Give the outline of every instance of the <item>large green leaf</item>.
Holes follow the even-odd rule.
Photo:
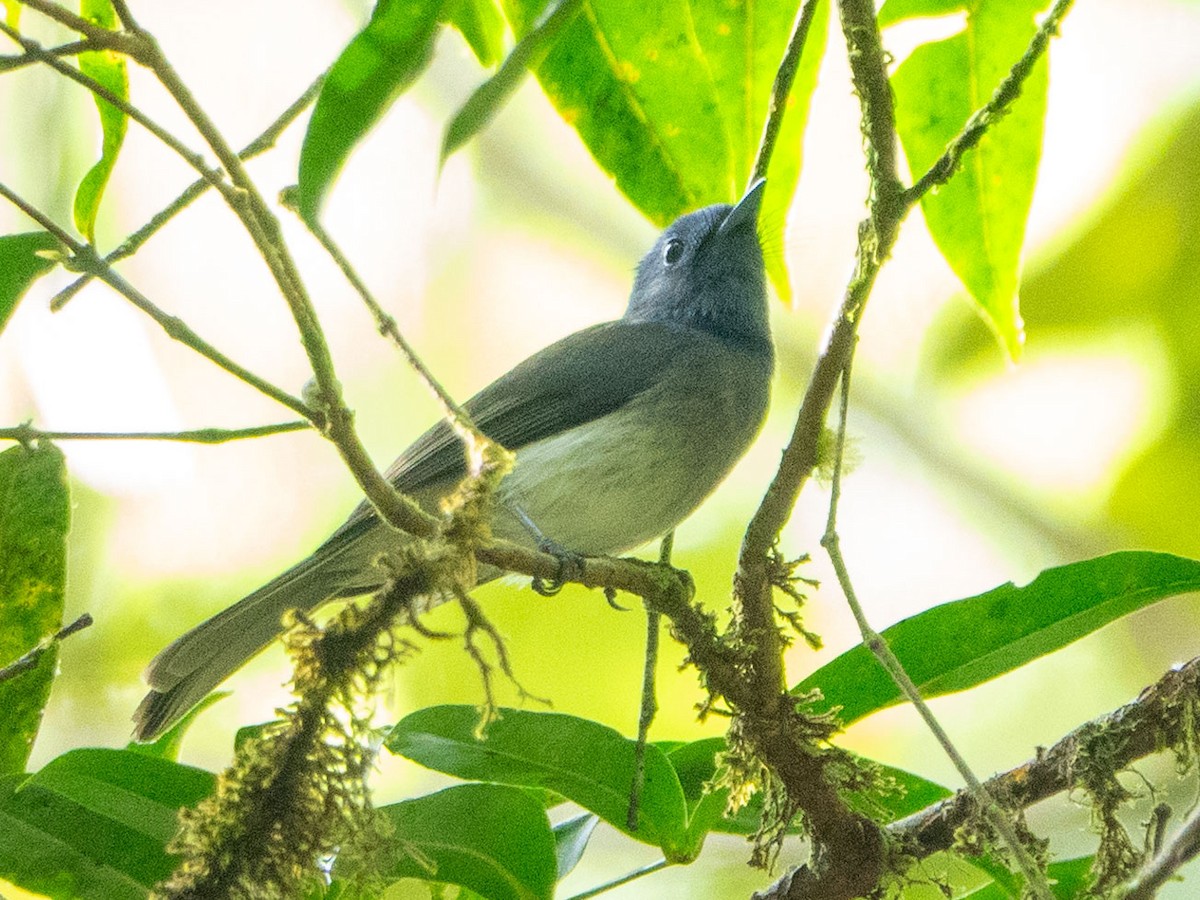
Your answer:
[[[389,879],[412,878],[463,886],[490,900],[552,900],[557,873],[556,844],[544,809],[521,789],[495,784],[469,784],[452,787],[434,794],[382,807],[379,811],[386,816],[394,830],[387,840],[393,851],[390,859],[372,859],[379,866],[378,875]],[[342,877],[357,861],[339,860],[333,873]]]
[[[640,841],[659,846],[670,860],[687,858],[686,805],[678,777],[662,751],[651,745],[646,748],[644,785],[640,797],[637,830],[630,830],[626,822],[634,770],[635,743],[605,725],[568,715],[505,709],[481,741],[475,734],[479,714],[475,707],[446,705],[419,710],[398,723],[384,742],[388,749],[432,769],[464,779],[495,782],[517,786],[547,788],[576,803]]]
[[[976,596],[940,605],[896,624],[882,633],[925,698],[971,688],[1063,647],[1128,614],[1170,596],[1200,590],[1200,561],[1150,551],[1124,551],[1043,571],[1028,585],[1017,587],[1011,582]],[[820,689],[827,707],[841,707],[840,718],[847,725],[902,700],[898,689],[867,648],[859,645],[817,670],[793,689],[797,694]]]
[[[976,148],[968,152],[950,182],[922,198],[922,210],[933,239],[1013,359],[1019,356],[1023,340],[1018,293],[1025,230],[1040,160],[1048,81],[1044,55],[1026,80],[1020,96],[1004,119],[993,125]],[[879,13],[882,26],[917,16],[941,15],[957,9],[966,10],[966,29],[950,38],[918,46],[893,74],[897,127],[914,179],[924,173],[937,159],[974,111],[984,105],[1023,53],[1036,30],[1035,15],[1048,6],[1048,0],[959,0],[890,0]]]
[[[123,111],[97,96],[95,100],[101,121],[102,133],[102,156],[85,175],[77,188],[74,204],[74,218],[76,226],[91,244],[95,242],[95,224],[101,200],[123,142],[127,127],[127,116]],[[84,52],[79,55],[80,70],[98,82],[121,100],[129,100],[129,87],[125,56],[113,51],[101,50]],[[118,23],[110,0],[80,0],[80,16],[106,28],[114,28]]]
[[[328,73],[305,134],[299,165],[299,210],[306,218],[315,219],[325,195],[353,148],[427,65],[443,8],[443,0],[379,0],[366,27],[350,41]]]
[[[634,0],[583,0],[581,7],[534,71],[561,116],[575,128],[593,156],[634,204],[659,226],[696,207],[738,199],[747,185],[766,115],[772,86],[799,2],[752,3],[648,4]],[[788,114],[769,170],[764,210],[764,242],[770,250],[781,248],[785,214],[798,178],[802,137],[826,35],[826,4],[820,4],[787,106]],[[505,0],[505,8],[519,38],[529,31],[546,3]],[[786,293],[781,254],[768,254],[772,274]]]
[[[66,558],[66,542],[70,507],[63,454],[53,445],[43,444],[35,448],[17,446],[0,453],[0,668],[9,664],[58,631],[62,624]],[[57,651],[53,646],[42,655],[35,667],[0,683],[0,773],[22,772],[30,752],[57,667]]]
[[[30,232],[0,237],[0,331],[2,331],[20,299],[36,279],[52,269],[57,263],[39,254],[58,249],[57,240],[47,232]]]
[[[119,900],[145,897],[147,889],[172,872],[177,861],[165,853],[165,844],[175,832],[178,808],[196,803],[213,790],[212,774],[153,757],[121,750],[84,749],[67,752],[27,779],[16,775],[0,781],[0,876],[24,888],[67,900]]]

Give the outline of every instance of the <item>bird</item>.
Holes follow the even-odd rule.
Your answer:
[[[463,404],[482,433],[516,454],[514,468],[500,485],[491,524],[494,536],[535,548],[546,541],[583,557],[625,554],[671,531],[711,494],[755,440],[765,418],[774,366],[763,256],[756,226],[766,181],[758,179],[735,205],[717,204],[681,216],[665,229],[639,264],[623,317],[582,329],[536,352]],[[381,587],[386,577],[376,560],[405,537],[383,523],[365,500],[311,555],[171,643],[149,662],[144,677],[150,689],[133,716],[135,740],[154,741],[238,668],[281,635],[286,611],[309,611],[334,598],[366,594]],[[444,419],[420,436],[385,472],[394,486],[432,512],[467,473],[463,445]],[[479,584],[500,576],[500,570],[481,565]]]

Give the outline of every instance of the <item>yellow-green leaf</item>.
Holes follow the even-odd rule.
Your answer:
[[[66,558],[66,536],[69,524],[69,499],[62,453],[53,445],[43,444],[35,448],[16,446],[0,454],[0,669],[8,665],[58,631],[62,624]],[[53,647],[43,654],[34,667],[0,683],[0,773],[22,772],[37,733],[56,669],[57,653]]]
[[[101,157],[84,176],[77,189],[74,202],[74,219],[77,228],[91,243],[95,244],[95,224],[101,201],[123,142],[127,127],[127,115],[106,100],[94,95],[102,128],[102,148]],[[128,100],[129,88],[125,57],[117,53],[103,50],[86,52],[79,55],[80,70],[98,82],[121,100]],[[81,0],[80,15],[101,27],[112,28],[116,26],[116,17],[109,0]]]
[[[1044,56],[1031,72],[1012,111],[990,129],[975,149],[968,151],[950,181],[922,198],[923,215],[936,244],[1013,360],[1019,357],[1024,338],[1018,292],[1025,230],[1040,160],[1048,80]],[[897,104],[897,128],[915,180],[936,161],[973,112],[983,106],[1023,53],[1036,30],[1034,16],[1048,5],[1048,0],[982,0],[952,4],[944,0],[892,0],[881,10],[881,21],[889,23],[913,16],[943,14],[955,7],[966,9],[966,29],[947,39],[918,46],[891,77]]]

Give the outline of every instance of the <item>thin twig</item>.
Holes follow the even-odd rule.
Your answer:
[[[646,604],[646,644],[637,736],[635,744],[633,772],[626,826],[632,831],[637,829],[641,794],[645,784],[645,751],[650,727],[658,710],[656,696],[656,675],[659,645],[661,614]],[[670,531],[662,538],[660,546],[659,563],[664,566],[670,566],[675,531]]]
[[[49,217],[0,182],[0,195],[6,198],[60,241],[73,254],[69,264],[83,271],[89,271],[124,296],[161,326],[168,336],[188,346],[231,374],[311,421],[318,421],[319,415],[302,401],[263,379],[234,361],[198,335],[182,320],[163,311],[99,257],[91,246],[77,241]]]
[[[443,414],[466,444],[474,457],[481,456],[483,446],[490,441],[477,427],[468,413],[454,400],[429,369],[400,330],[394,317],[384,310],[338,245],[319,222],[301,217],[306,226],[338,266],[344,276],[361,298],[374,319],[378,331],[394,343],[442,408]]]
[[[55,441],[70,440],[101,440],[166,441],[216,444],[304,430],[312,428],[312,423],[306,420],[295,421],[236,429],[207,428],[183,431],[136,432],[91,432],[47,431],[35,428],[27,423],[14,427],[0,428],[0,440],[12,440],[27,444],[43,440]]]
[[[40,57],[27,51],[16,55],[0,55],[0,73],[11,71],[41,62]],[[88,41],[76,41],[50,48],[43,51],[57,57],[74,56],[97,48]]]
[[[810,28],[819,0],[804,0],[797,13],[784,55],[776,73],[769,102],[768,111],[759,145],[748,182],[748,188],[766,176],[787,107],[787,102],[799,65]]]
[[[35,668],[41,658],[50,648],[71,635],[93,624],[93,620],[89,613],[84,613],[73,622],[62,628],[52,636],[44,639],[18,659],[0,669],[0,684]]]
[[[1044,55],[1050,38],[1056,35],[1063,19],[1073,4],[1073,0],[1058,0],[1044,19],[1023,55],[996,89],[988,102],[970,117],[962,130],[950,143],[942,155],[904,194],[904,203],[911,205],[919,200],[933,188],[946,182],[957,169],[963,155],[978,145],[987,130],[1006,114],[1021,92],[1025,81],[1035,65]]]
[[[175,199],[103,258],[105,262],[111,265],[134,254],[167,223],[212,187],[212,183],[203,177],[195,181]],[[245,162],[272,148],[280,135],[316,99],[327,73],[322,73],[297,99],[256,138],[243,148],[238,156]],[[56,312],[62,309],[94,276],[86,272],[53,297],[50,302],[50,309]]]
[[[858,626],[864,642],[913,706],[963,779],[989,822],[1009,850],[1025,878],[1029,890],[1041,900],[1054,900],[1044,873],[1034,860],[1021,840],[1008,816],[980,781],[920,694],[919,690],[884,638],[870,624],[858,599],[842,552],[837,527],[837,515],[841,493],[841,478],[844,456],[853,356],[852,350],[841,376],[841,395],[827,524],[821,543],[828,553],[840,586]]]

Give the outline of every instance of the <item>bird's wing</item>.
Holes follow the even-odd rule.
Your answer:
[[[686,345],[696,339],[695,331],[662,323],[633,323],[617,320],[579,331],[545,348],[493,382],[464,405],[482,433],[514,452],[522,447],[612,413],[658,382],[662,372]],[[400,491],[412,495],[467,474],[462,442],[444,419],[419,437],[385,473]],[[364,501],[326,543],[323,550],[358,533],[373,516],[373,509]]]

